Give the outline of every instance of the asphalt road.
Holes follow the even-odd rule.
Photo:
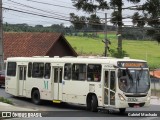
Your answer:
[[[61,120],[62,118],[68,120],[74,119],[79,120],[85,119],[86,120],[107,120],[116,120],[114,119],[121,120],[138,120],[136,119],[145,120],[159,120],[160,118],[160,117],[128,117],[128,116],[130,113],[130,111],[141,112],[143,113],[145,111],[160,111],[160,105],[151,105],[150,107],[144,108],[134,109],[136,108],[129,108],[126,113],[122,115],[117,111],[110,111],[110,113],[106,113],[108,112],[104,110],[101,110],[97,113],[90,112],[85,110],[85,107],[81,105],[65,104],[54,104],[51,102],[47,101],[43,101],[42,104],[43,105],[36,105],[32,103],[30,99],[24,98],[15,97],[11,95],[5,93],[5,92],[4,88],[0,88],[0,96],[2,96],[5,98],[12,100],[13,104],[17,106],[29,108],[40,111],[42,112],[42,116],[46,116],[42,118],[30,118],[30,120],[49,120],[53,119],[57,120]],[[15,120],[20,120],[17,118],[15,118]],[[75,117],[69,117],[73,115]],[[49,116],[49,117],[45,117],[47,116]],[[55,111],[57,112],[52,112]]]

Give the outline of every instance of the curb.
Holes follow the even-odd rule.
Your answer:
[[[28,108],[20,107],[12,105],[6,103],[0,102],[0,111],[39,111],[37,110],[36,110]]]

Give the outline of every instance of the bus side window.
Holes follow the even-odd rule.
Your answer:
[[[85,80],[86,78],[86,64],[73,64],[72,67],[72,79],[75,80]]]
[[[88,65],[87,70],[87,80],[89,81],[93,81],[94,79],[93,69],[93,65]]]
[[[51,68],[50,63],[46,63],[45,65],[45,69],[44,78],[46,79],[50,79],[50,72]]]
[[[64,69],[64,80],[70,80],[71,78],[71,65],[72,64],[69,63],[65,64]]]
[[[78,65],[77,67],[74,63],[72,66],[72,80],[78,80],[78,74],[79,70]]]
[[[94,81],[99,82],[101,79],[101,65],[99,64],[88,64],[87,73],[87,80],[90,81]]]
[[[7,76],[15,76],[16,74],[16,62],[8,62],[7,69]]]
[[[38,78],[42,78],[44,73],[44,63],[33,63],[32,76],[33,77]]]
[[[28,77],[31,77],[32,75],[32,63],[30,61],[28,64]]]

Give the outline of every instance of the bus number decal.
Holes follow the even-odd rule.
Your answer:
[[[48,90],[48,81],[44,81],[44,88]]]
[[[113,68],[113,65],[106,65],[103,67],[108,68]]]

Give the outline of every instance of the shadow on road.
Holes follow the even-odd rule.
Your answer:
[[[43,107],[56,108],[60,111],[45,111],[45,116],[52,116],[52,118],[54,113],[54,117],[60,117],[58,116],[69,117],[106,117],[110,116],[113,117],[111,116],[117,117],[115,116],[120,117],[124,117],[128,116],[128,113],[122,114],[119,113],[119,111],[115,111],[111,110],[110,111],[106,110],[102,109],[104,110],[100,110],[97,112],[93,112],[87,111],[85,106],[83,105],[72,104],[66,103],[62,103],[58,104],[54,103],[51,101],[49,101],[43,100],[41,105],[36,105],[31,102],[31,99],[27,98],[17,97],[13,96],[11,97],[17,100],[24,101],[26,105],[30,104],[30,105],[38,107],[45,106]]]

